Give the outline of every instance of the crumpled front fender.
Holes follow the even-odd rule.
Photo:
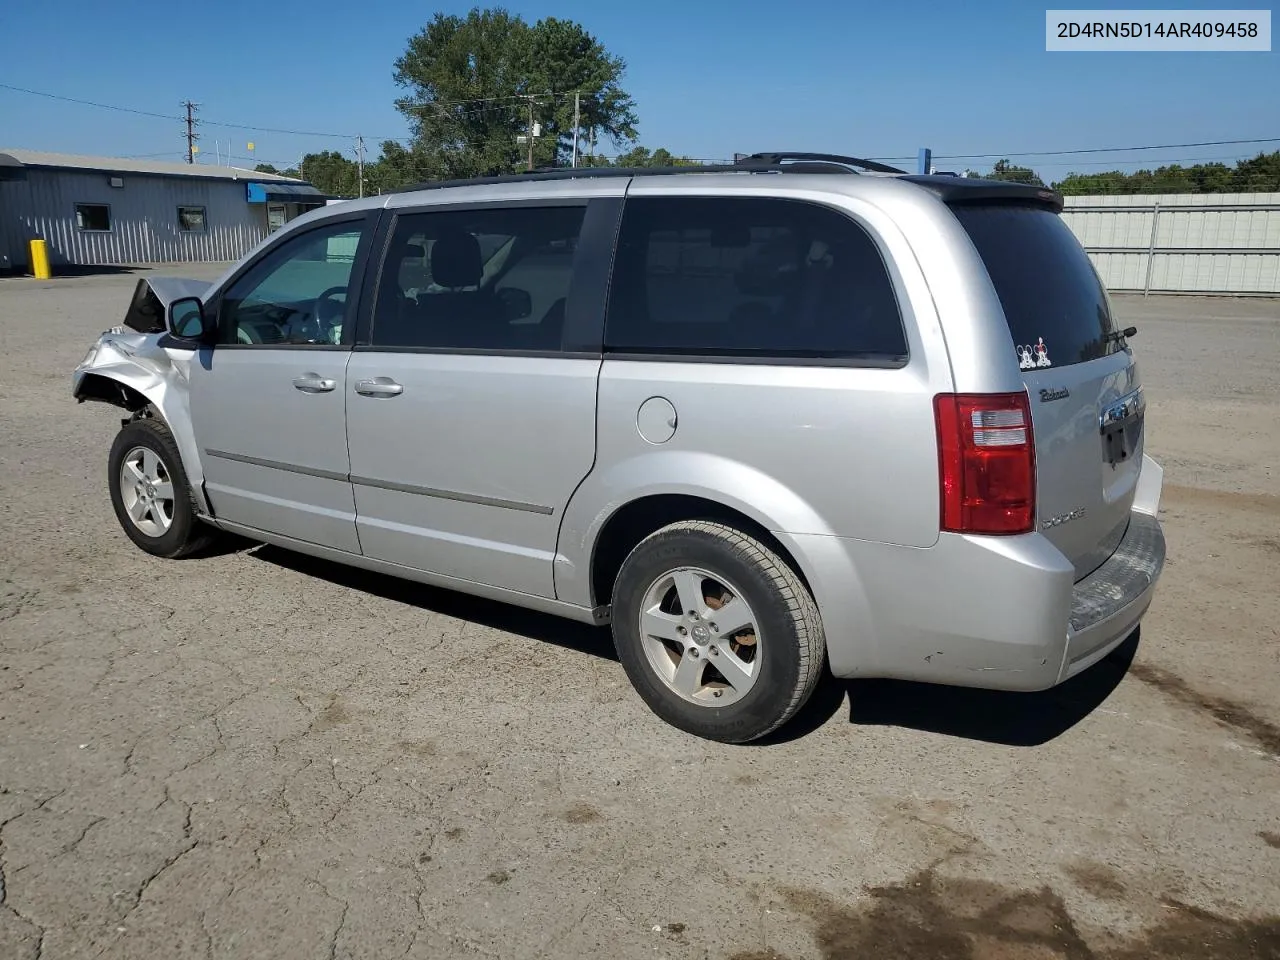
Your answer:
[[[167,425],[177,444],[199,514],[212,516],[204,494],[202,464],[191,426],[189,398],[189,369],[198,351],[185,347],[174,347],[165,333],[135,333],[118,327],[104,333],[72,373],[72,394],[79,402],[90,400],[110,403],[135,413],[149,406]]]

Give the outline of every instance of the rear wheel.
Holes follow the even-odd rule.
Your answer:
[[[816,604],[793,570],[771,550],[756,539],[726,525],[708,521],[684,521],[667,526],[642,541],[625,560],[614,587],[613,632],[618,655],[635,689],[656,714],[676,727],[702,738],[740,744],[763,736],[785,724],[811,696],[823,669],[824,635]]]
[[[117,435],[109,455],[108,480],[113,508],[126,535],[141,549],[155,556],[174,558],[187,556],[207,546],[214,539],[215,531],[197,519],[192,501],[190,487],[175,441],[163,420],[143,417],[126,424]]]

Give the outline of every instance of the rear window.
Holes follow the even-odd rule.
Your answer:
[[[1098,359],[1121,348],[1105,336],[1115,330],[1107,292],[1087,255],[1064,221],[1053,212],[1029,207],[956,205],[952,209],[975,245],[994,284],[1008,322],[1021,368],[1059,367]]]

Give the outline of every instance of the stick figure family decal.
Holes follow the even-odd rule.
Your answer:
[[[1052,365],[1048,356],[1047,347],[1042,338],[1038,338],[1035,345],[1018,345],[1016,348],[1019,358],[1020,369],[1033,369],[1039,367],[1048,367]]]

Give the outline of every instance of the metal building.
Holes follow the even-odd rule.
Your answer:
[[[1085,247],[1109,289],[1118,292],[1280,296],[1280,193],[1208,194],[1077,196],[1067,197],[1064,219]]]
[[[45,239],[51,266],[96,265],[233,260],[240,257],[270,232],[310,208],[326,204],[327,197],[305,181],[231,167],[0,149],[0,270],[25,270],[29,265],[29,240]]]

